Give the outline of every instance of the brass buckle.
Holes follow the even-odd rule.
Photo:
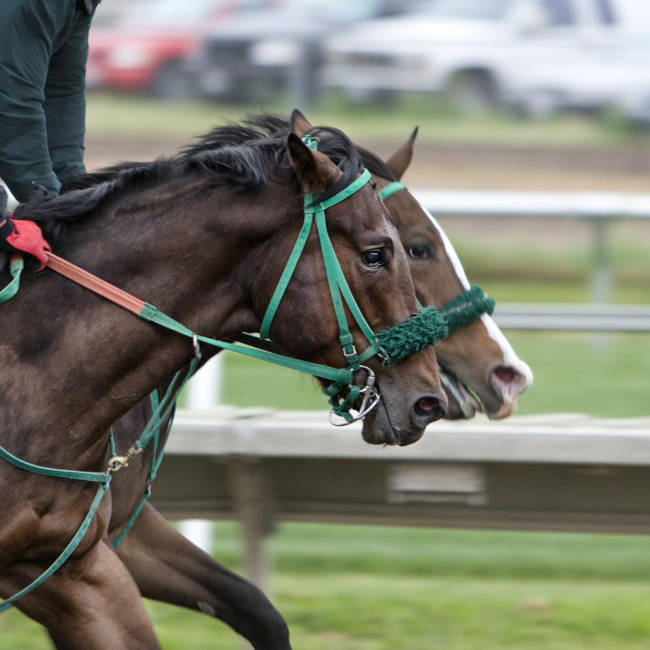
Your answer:
[[[115,456],[109,459],[106,472],[111,475],[124,468],[127,467],[131,459],[140,454],[143,450],[141,447],[133,446],[127,451],[126,455],[120,456]]]

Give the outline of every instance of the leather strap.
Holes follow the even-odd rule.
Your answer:
[[[64,259],[52,253],[48,253],[48,260],[46,264],[52,270],[81,285],[99,295],[115,303],[136,315],[140,314],[145,304],[143,301]]]

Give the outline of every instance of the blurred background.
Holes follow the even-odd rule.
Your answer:
[[[122,160],[143,160],[170,153],[213,126],[261,110],[287,114],[299,106],[312,123],[339,126],[358,143],[383,156],[391,155],[419,125],[414,160],[404,179],[409,188],[439,205],[455,206],[439,219],[458,251],[472,282],[480,284],[500,303],[563,304],[624,314],[626,308],[648,314],[650,287],[650,4],[629,0],[103,0],[91,30],[88,68],[87,167],[93,169]],[[269,542],[273,567],[269,593],[291,627],[296,648],[360,650],[647,649],[650,636],[650,546],[646,537],[601,534],[506,532],[283,523]],[[520,399],[520,414],[577,412],[611,418],[650,416],[650,340],[647,331],[626,331],[624,316],[607,332],[548,329],[506,330],[510,342],[535,373],[535,383]],[[322,395],[310,379],[224,354],[221,383],[211,387],[214,399],[228,404],[283,409],[322,409]],[[157,631],[165,648],[240,648],[233,633],[205,617],[150,603]],[[12,648],[48,648],[40,630],[14,612],[0,619],[0,632]],[[218,522],[211,542],[216,558],[237,570],[242,567],[238,525]],[[551,202],[554,215],[538,215]]]

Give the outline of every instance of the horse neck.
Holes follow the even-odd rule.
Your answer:
[[[63,444],[76,459],[75,466],[94,466],[102,455],[108,426],[191,359],[193,352],[191,341],[146,322],[50,272],[26,279],[18,296],[0,309],[0,442],[36,462],[53,462],[53,453]],[[256,249],[266,238],[254,224],[262,223],[267,234],[276,230],[287,210],[267,208],[278,203],[278,187],[267,187],[252,198],[239,197],[229,200],[225,188],[205,188],[206,182],[197,181],[141,192],[117,201],[91,219],[72,228],[61,253],[79,265],[160,308],[189,327],[212,336],[223,337],[258,326],[256,318],[248,303],[249,255],[255,259]],[[264,205],[264,219],[254,219]],[[43,445],[43,435],[51,442]]]

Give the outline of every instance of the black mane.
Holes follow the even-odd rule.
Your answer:
[[[296,177],[288,159],[286,141],[289,130],[288,121],[274,115],[259,115],[248,118],[240,124],[230,124],[214,128],[172,157],[160,158],[150,162],[125,162],[77,177],[65,185],[61,195],[38,205],[20,206],[16,211],[16,217],[45,222],[56,220],[72,221],[84,218],[112,198],[134,189],[170,181],[183,175],[200,174],[209,178],[212,184],[227,186],[235,190],[257,191],[271,180],[288,183]],[[358,150],[340,130],[330,127],[316,127],[311,134],[319,137],[319,150],[335,162],[343,173],[342,179],[321,198],[325,198],[351,182],[361,169],[361,162]]]
[[[195,138],[195,142],[182,149],[179,154],[180,157],[192,156],[220,148],[226,144],[234,145],[257,138],[261,139],[287,135],[290,131],[290,124],[288,120],[278,115],[267,113],[261,113],[248,116],[241,123],[215,128],[206,133]],[[373,153],[358,145],[354,145],[363,164],[370,172],[382,178],[392,181],[397,180],[394,174],[383,160]],[[338,130],[325,127],[316,127],[308,133],[320,138],[329,131],[338,132]],[[322,149],[319,142],[319,149]]]

